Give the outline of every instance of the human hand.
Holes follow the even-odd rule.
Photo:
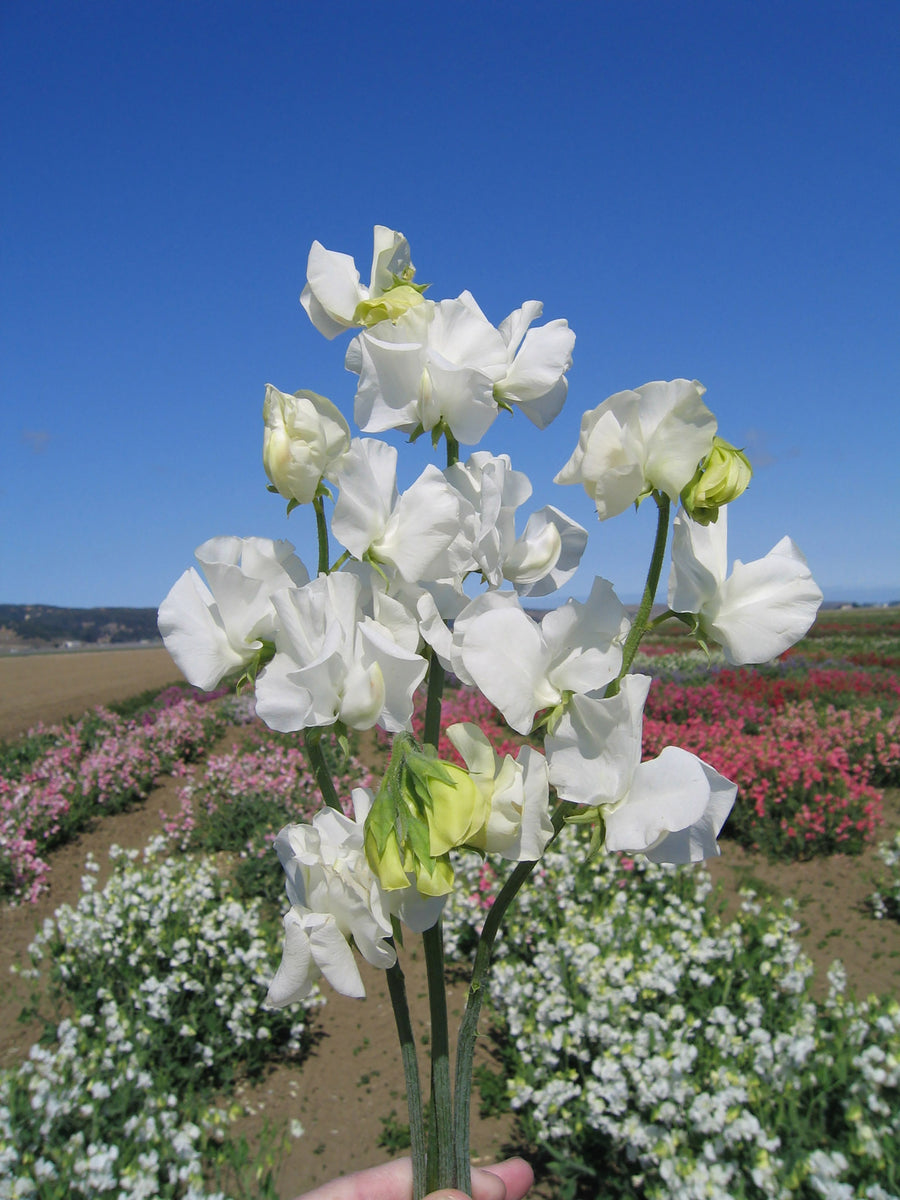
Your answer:
[[[300,1196],[296,1200],[412,1200],[412,1170],[411,1159],[403,1158],[339,1178]],[[522,1158],[513,1158],[485,1169],[473,1168],[471,1197],[456,1189],[443,1189],[429,1194],[426,1200],[524,1200],[533,1182],[533,1171]]]

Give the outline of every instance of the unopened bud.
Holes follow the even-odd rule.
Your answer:
[[[737,498],[746,490],[752,476],[752,468],[746,454],[716,435],[709,453],[697,469],[694,476],[681,493],[681,501],[688,516],[697,523],[706,525],[717,520],[719,508]]]

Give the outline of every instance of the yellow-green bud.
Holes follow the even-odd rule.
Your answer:
[[[367,826],[364,842],[366,856],[370,866],[382,885],[387,890],[397,890],[409,887],[409,882],[395,832],[389,833],[383,849],[379,850],[375,833],[371,828]]]
[[[743,452],[716,435],[711,450],[697,469],[694,476],[681,493],[681,501],[689,517],[700,524],[706,525],[717,520],[719,508],[740,496],[748,486],[752,475],[752,466]]]
[[[436,858],[453,848],[470,842],[473,836],[485,825],[489,811],[489,800],[473,781],[467,772],[452,764],[442,763],[445,772],[450,778],[449,782],[436,777],[429,781],[428,790],[433,804],[425,816],[429,827],[431,855]]]
[[[435,897],[449,894],[453,890],[454,878],[454,872],[448,856],[444,855],[434,861],[433,869],[423,862],[416,863],[415,868],[416,885],[419,892],[423,895]]]
[[[424,298],[420,289],[410,283],[401,283],[377,297],[359,302],[354,313],[354,324],[361,325],[370,328],[386,320],[396,321],[410,309],[423,303]]]

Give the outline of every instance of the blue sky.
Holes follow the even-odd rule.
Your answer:
[[[330,344],[314,330],[298,303],[311,241],[353,254],[367,280],[375,222],[404,231],[435,299],[469,289],[495,323],[527,299],[543,300],[545,318],[566,317],[578,335],[567,406],[543,435],[521,418],[497,420],[485,444],[531,475],[535,507],[553,501],[592,533],[575,594],[586,594],[595,572],[611,579],[624,599],[640,591],[653,532],[649,510],[599,525],[585,493],[550,482],[575,445],[581,413],[617,390],[681,376],[701,379],[723,436],[746,448],[757,469],[751,490],[730,512],[730,557],[757,558],[788,532],[802,548],[827,596],[863,599],[900,597],[900,520],[897,503],[900,256],[900,10],[895,3],[760,1],[368,4],[5,0],[0,9],[0,273],[0,602],[72,605],[156,605],[191,561],[195,546],[215,533],[289,537],[312,563],[313,523],[266,492],[260,457],[263,385],[322,391],[351,415],[354,378],[342,369],[346,339]],[[429,457],[417,444],[405,469],[410,480]]]

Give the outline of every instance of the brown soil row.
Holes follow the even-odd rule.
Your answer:
[[[111,649],[0,656],[0,740],[8,740],[26,731],[40,721],[50,725],[70,716],[78,716],[94,706],[120,701],[153,687],[162,687],[181,678],[166,650],[160,646],[134,649]]]

